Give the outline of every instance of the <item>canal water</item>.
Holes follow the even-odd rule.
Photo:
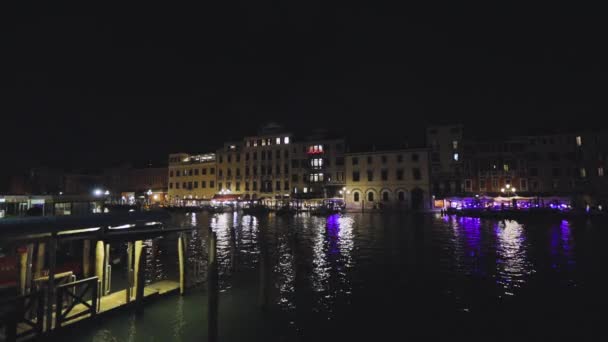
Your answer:
[[[526,223],[472,218],[444,217],[434,214],[352,214],[331,216],[327,218],[302,215],[291,217],[257,217],[232,213],[210,214],[175,214],[170,226],[195,227],[189,236],[188,250],[190,269],[205,269],[206,238],[210,228],[217,233],[220,276],[219,341],[331,341],[432,340],[504,341],[509,340],[602,340],[606,334],[604,318],[608,296],[603,278],[606,273],[608,226],[583,221],[579,222],[558,221]],[[68,341],[202,341],[207,339],[207,299],[204,283],[182,297],[177,295],[158,299],[145,307],[145,313],[140,316],[124,311],[68,329],[61,338]],[[165,274],[175,274],[175,265],[158,260],[160,278]],[[175,243],[160,244],[159,258],[175,254]]]

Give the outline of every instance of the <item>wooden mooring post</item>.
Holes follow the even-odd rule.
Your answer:
[[[186,273],[185,275],[186,270],[185,266],[186,260],[186,238],[184,234],[180,232],[178,239],[178,255],[179,277],[180,295],[184,295],[186,283]]]
[[[139,314],[143,313],[143,307],[144,293],[145,281],[146,259],[146,253],[147,247],[142,245],[140,254],[138,258],[138,269],[136,273],[136,278],[137,276],[136,283],[137,283],[136,290],[136,312]]]
[[[217,257],[217,248],[216,244],[217,238],[216,233],[210,231],[208,241],[208,272],[207,277],[208,299],[208,340],[211,342],[217,341],[218,335],[218,320],[219,298],[218,272]]]

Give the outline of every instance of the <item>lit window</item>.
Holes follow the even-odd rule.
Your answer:
[[[311,159],[311,166],[314,168],[322,168],[323,166],[323,159],[321,158],[314,158],[316,159]]]
[[[267,145],[266,144],[266,140],[264,139],[262,139],[261,144],[263,146]]]
[[[312,182],[323,182],[324,176],[322,173],[317,173],[313,174],[310,174],[309,177],[309,181]]]
[[[458,153],[454,153],[453,155],[453,159],[454,161],[458,161],[459,159],[459,155]]]
[[[257,140],[253,140],[253,146],[256,147],[258,146],[258,144]]]
[[[308,188],[306,187],[303,188],[303,193],[307,193],[308,192]]]
[[[318,154],[323,153],[323,146],[321,145],[312,145],[308,147],[308,153],[311,154]]]
[[[581,136],[577,136],[576,138],[576,142],[577,146],[582,146],[582,138]]]
[[[586,169],[584,168],[580,168],[580,177],[582,178],[586,178]]]
[[[506,173],[507,172],[509,171],[509,165],[507,164],[503,164],[503,169]]]
[[[290,141],[289,137],[284,137],[284,144],[289,144],[290,142]]]
[[[603,167],[599,167],[598,170],[598,176],[604,176],[604,169]]]
[[[282,138],[278,137],[276,139],[276,144],[279,145],[281,144],[281,139]]]
[[[458,142],[459,141],[455,140],[452,142],[453,148],[453,149],[457,149],[458,147]]]

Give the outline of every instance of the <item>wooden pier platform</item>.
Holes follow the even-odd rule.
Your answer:
[[[96,315],[102,315],[116,309],[129,305],[135,305],[135,296],[128,304],[126,300],[126,289],[109,294],[105,296],[101,297],[99,310]],[[179,291],[179,281],[163,280],[147,285],[144,289],[144,298],[166,295],[175,292]],[[83,304],[77,304],[71,311],[72,316],[89,309]],[[65,322],[61,327],[65,327],[80,321],[90,318],[90,316],[86,315]],[[24,323],[20,323],[17,327],[17,332],[21,334],[33,328]],[[55,324],[55,317],[53,314],[53,329],[56,329]],[[86,303],[90,304],[90,300]]]

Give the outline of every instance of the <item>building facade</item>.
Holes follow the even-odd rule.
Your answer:
[[[389,210],[421,210],[430,209],[432,200],[429,161],[429,149],[423,148],[421,149],[407,149],[387,151],[347,153],[345,157],[346,189],[344,193],[347,210],[370,210],[375,208]]]
[[[216,193],[216,157],[214,153],[200,154],[191,155],[186,153],[176,153],[169,156],[167,201],[171,204],[176,205],[182,205],[188,202],[194,202],[207,201],[211,200]]]
[[[464,184],[462,183],[463,163],[463,152],[464,125],[458,124],[453,125],[431,126],[426,129],[426,146],[430,148],[431,152],[431,156],[430,161],[431,165],[432,189],[433,194],[439,197],[458,194],[464,191]]]

